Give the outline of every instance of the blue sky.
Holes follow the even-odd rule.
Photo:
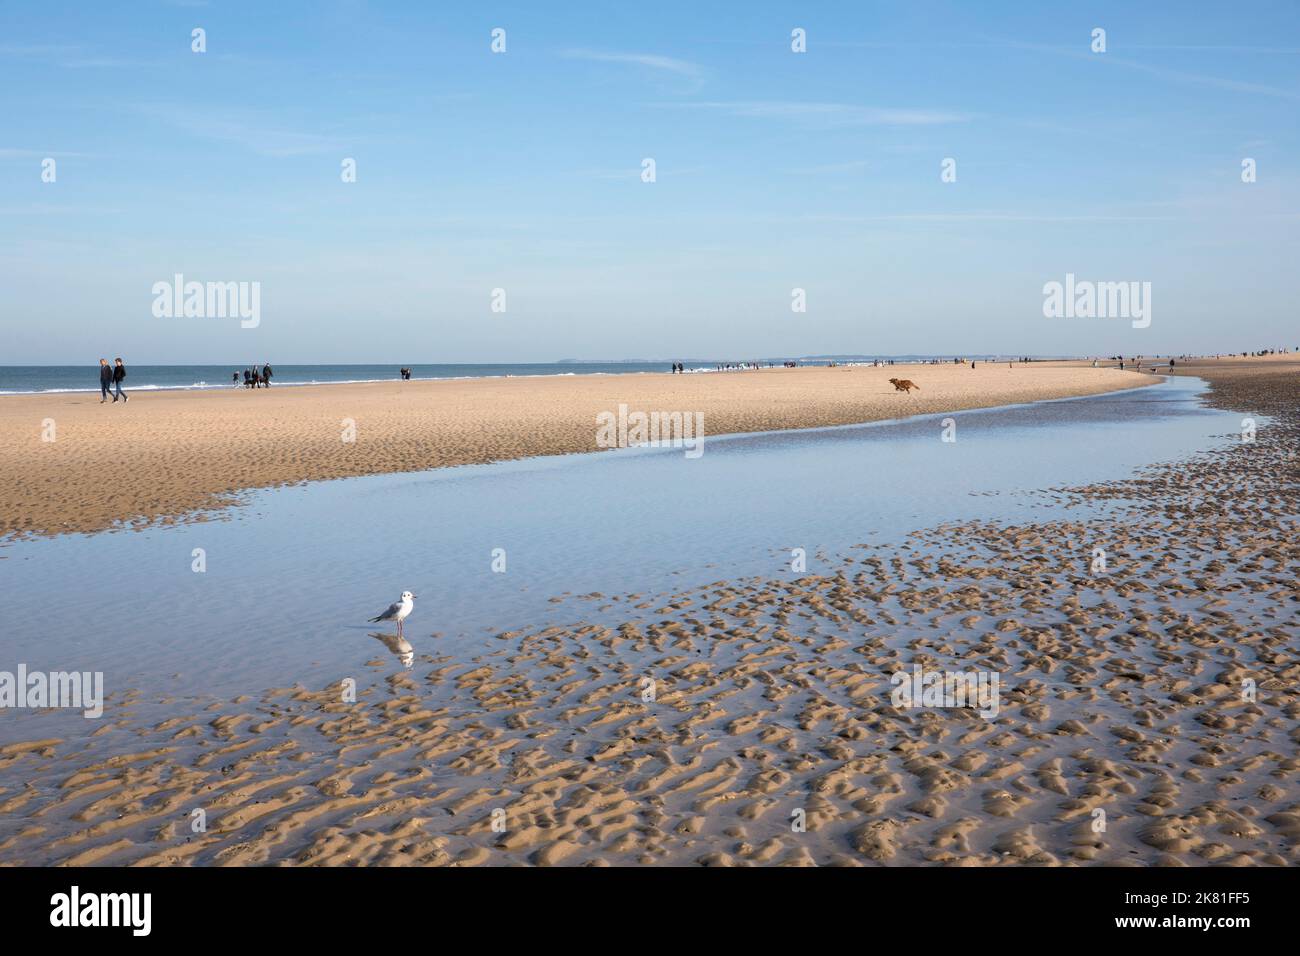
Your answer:
[[[1293,3],[844,3],[644,4],[136,2],[5,4],[0,24],[0,364],[77,363],[109,353],[144,363],[547,361],[562,358],[775,356],[824,353],[999,352],[1094,354],[1237,350],[1300,344],[1295,305],[1300,202],[1296,179],[1300,100],[1300,5]],[[1042,286],[1069,273],[1088,280],[1152,282],[1152,325],[1136,330],[1125,320],[1044,318]],[[259,281],[262,323],[254,330],[221,318],[155,319],[151,286],[178,273],[200,281]],[[807,53],[790,52],[792,28],[807,30]],[[1241,183],[1242,158],[1257,160],[1258,182]],[[357,183],[340,181],[343,158],[357,160]],[[206,30],[207,53],[191,52],[192,28]],[[807,313],[790,311],[794,287],[806,289]],[[1106,53],[1090,52],[1093,28],[1106,29]],[[940,163],[955,158],[957,182],[940,182]],[[490,311],[492,289],[505,288],[507,312]],[[56,159],[57,182],[41,182],[43,158]],[[506,30],[506,53],[492,54],[490,32]],[[643,158],[655,159],[657,182],[640,181]]]

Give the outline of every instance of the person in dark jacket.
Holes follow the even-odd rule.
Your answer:
[[[271,381],[273,371],[269,363],[264,363],[262,371],[262,377],[264,385],[269,388]]]
[[[232,372],[232,387],[238,387],[239,381],[239,371]]]
[[[251,371],[247,368],[243,371],[244,384],[245,388],[250,388],[252,383],[251,378]]]
[[[121,385],[126,376],[126,370],[122,359],[119,357],[115,359],[113,371],[113,380],[115,388],[115,393],[113,399],[115,403],[120,396],[124,403],[129,400],[127,395],[123,391]]]
[[[109,365],[106,358],[101,358],[100,363],[101,404],[107,401],[111,393],[111,388],[113,380],[113,369]]]

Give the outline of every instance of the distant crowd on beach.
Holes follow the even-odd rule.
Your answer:
[[[243,387],[250,388],[270,387],[273,371],[269,363],[265,363],[259,368],[255,363],[243,371]],[[235,370],[232,374],[232,386],[238,387],[240,383],[240,372]]]
[[[115,404],[120,397],[125,405],[128,398],[121,385],[126,376],[126,368],[121,358],[117,357],[111,367],[106,358],[101,358],[99,367],[101,392],[101,405],[111,397]]]
[[[765,363],[754,361],[726,363],[716,363],[711,371],[725,371],[754,370],[774,367],[772,362]],[[676,362],[671,364],[671,373],[685,374],[684,363]],[[792,367],[797,363],[786,362],[784,367]],[[698,369],[695,371],[709,371],[709,369]]]
[[[753,370],[778,367],[774,362],[747,361],[743,362],[715,363],[712,368],[704,367],[695,369],[694,371],[730,371]],[[893,366],[897,363],[892,359],[878,359],[870,361],[852,361],[844,363],[833,360],[826,363],[827,367],[834,368],[842,365],[853,367],[868,365],[874,367]],[[796,368],[803,367],[805,363],[797,360],[783,360],[779,366],[786,368]],[[684,363],[674,361],[671,365],[671,372],[677,374],[685,373]],[[945,359],[932,359],[922,361],[916,364],[930,364],[935,365],[948,361]],[[952,358],[953,364],[964,364],[967,360],[963,358]],[[970,364],[974,368],[974,361]]]
[[[1127,360],[1121,355],[1110,357],[1111,361],[1116,361],[1120,370],[1126,370],[1126,361],[1136,371],[1143,371],[1143,361],[1147,362],[1146,370],[1152,372],[1166,363],[1161,362],[1159,356],[1148,358],[1140,355],[1131,357]],[[1238,353],[1215,353],[1212,357],[1216,359],[1222,359],[1225,355],[1229,358],[1242,357],[1260,357],[1270,355],[1289,354],[1291,350],[1283,349],[1265,349],[1249,352],[1245,351]],[[1177,357],[1171,355],[1167,359],[1167,364],[1171,372],[1176,366],[1178,360],[1185,361],[1193,357],[1208,359],[1209,355],[1197,356],[1182,355]],[[1092,365],[1096,367],[1098,361],[1094,360]],[[1300,351],[1300,346],[1296,346],[1295,351]]]
[[[1138,355],[1134,356],[1114,355],[1105,358],[1091,357],[1092,368],[1100,368],[1103,362],[1110,368],[1157,374],[1166,369],[1172,371],[1188,360],[1260,357],[1300,353],[1300,345],[1290,348],[1267,348],[1238,352],[1151,356]],[[691,372],[727,372],[781,367],[800,368],[806,365],[828,365],[832,367],[892,367],[898,364],[898,360],[877,358],[842,361],[793,360],[724,362],[692,367]],[[123,359],[119,356],[111,362],[106,357],[99,360],[101,403],[129,400],[122,386],[128,372]],[[268,361],[232,372],[232,387],[257,388],[270,388],[274,372]],[[950,358],[919,358],[903,361],[904,365],[968,364],[971,369],[976,369],[977,361],[955,356]],[[1018,363],[1070,360],[1027,356],[1013,358],[984,356],[979,361],[989,366],[1006,361],[1009,368]],[[399,376],[405,382],[413,379],[413,367],[399,367]],[[671,373],[686,374],[686,362],[671,362]]]

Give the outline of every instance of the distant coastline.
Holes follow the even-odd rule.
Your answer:
[[[386,382],[399,380],[398,370],[403,364],[412,369],[412,380],[439,380],[591,374],[628,374],[638,372],[667,372],[669,363],[592,363],[579,369],[559,363],[497,364],[447,364],[425,365],[405,363],[342,365],[301,365],[281,364],[271,360],[275,371],[273,387]],[[233,374],[242,373],[243,365],[128,365],[130,388],[136,391],[194,391],[230,389],[243,381],[231,379]],[[0,366],[0,396],[90,392],[99,391],[95,362],[74,366]]]
[[[951,361],[951,357],[907,355],[903,356],[858,356],[712,359],[616,360],[606,361],[569,359],[548,363],[469,363],[413,364],[407,362],[354,364],[280,364],[271,356],[257,356],[258,364],[269,360],[275,371],[273,387],[333,384],[352,384],[397,381],[400,366],[412,368],[412,380],[445,380],[568,375],[617,375],[667,372],[672,362],[683,361],[687,372],[710,372],[726,362],[751,360],[779,365],[787,360],[814,366],[837,362],[893,361],[903,364],[938,359]],[[98,392],[97,366],[93,359],[81,365],[0,365],[0,396],[28,394]],[[243,371],[244,365],[133,365],[128,361],[128,388],[137,391],[192,390],[218,390],[236,387],[232,375]],[[986,362],[994,357],[973,355],[968,358]]]
[[[764,357],[740,356],[724,359],[629,359],[607,360],[569,359],[543,363],[448,363],[282,364],[270,356],[258,356],[258,366],[269,360],[274,369],[274,387],[398,382],[400,367],[411,368],[411,380],[426,381],[590,375],[620,375],[669,372],[673,363],[682,362],[686,373],[709,373],[724,366],[747,362],[778,366],[790,361],[806,367],[895,363],[899,365],[954,364],[954,355],[914,354],[891,355],[848,354]],[[228,389],[241,386],[243,365],[132,365],[128,360],[128,391],[195,391]],[[0,397],[33,394],[92,393],[99,390],[95,360],[75,365],[0,365]],[[1004,363],[1028,358],[1032,362],[1069,362],[1092,361],[1093,356],[1008,355],[999,353],[964,353],[956,358],[963,362]],[[1160,355],[1150,354],[1143,361],[1157,360]],[[1104,357],[1101,364],[1112,364],[1112,360]]]

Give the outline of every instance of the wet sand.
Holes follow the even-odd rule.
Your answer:
[[[1211,405],[1271,418],[1248,443],[1233,435],[1221,449],[1108,484],[1043,492],[1054,498],[1105,505],[1107,518],[1014,525],[969,522],[919,531],[902,540],[856,548],[833,574],[723,582],[661,598],[590,595],[592,622],[497,634],[490,649],[470,661],[426,655],[424,634],[407,646],[380,632],[369,665],[389,675],[348,702],[343,685],[283,689],[203,704],[120,695],[92,731],[0,745],[0,863],[430,865],[1291,865],[1300,860],[1300,732],[1295,446],[1300,433],[1300,373],[1295,364],[1188,366],[1212,382]],[[1002,708],[992,720],[965,709],[904,708],[891,703],[889,674],[912,667],[999,673]]]
[[[629,410],[703,412],[705,435],[846,424],[1105,392],[1148,384],[1150,377],[1111,369],[980,363],[974,370],[967,365],[779,369],[686,375],[644,374],[276,387],[266,390],[136,392],[127,405],[101,404],[98,394],[21,395],[0,397],[0,534],[90,532],[117,526],[141,527],[232,504],[241,490],[308,481],[597,450],[596,415],[627,405]],[[911,378],[922,388],[909,394],[896,392],[888,378]],[[351,422],[356,440],[343,440]],[[51,422],[55,441],[44,441]]]

